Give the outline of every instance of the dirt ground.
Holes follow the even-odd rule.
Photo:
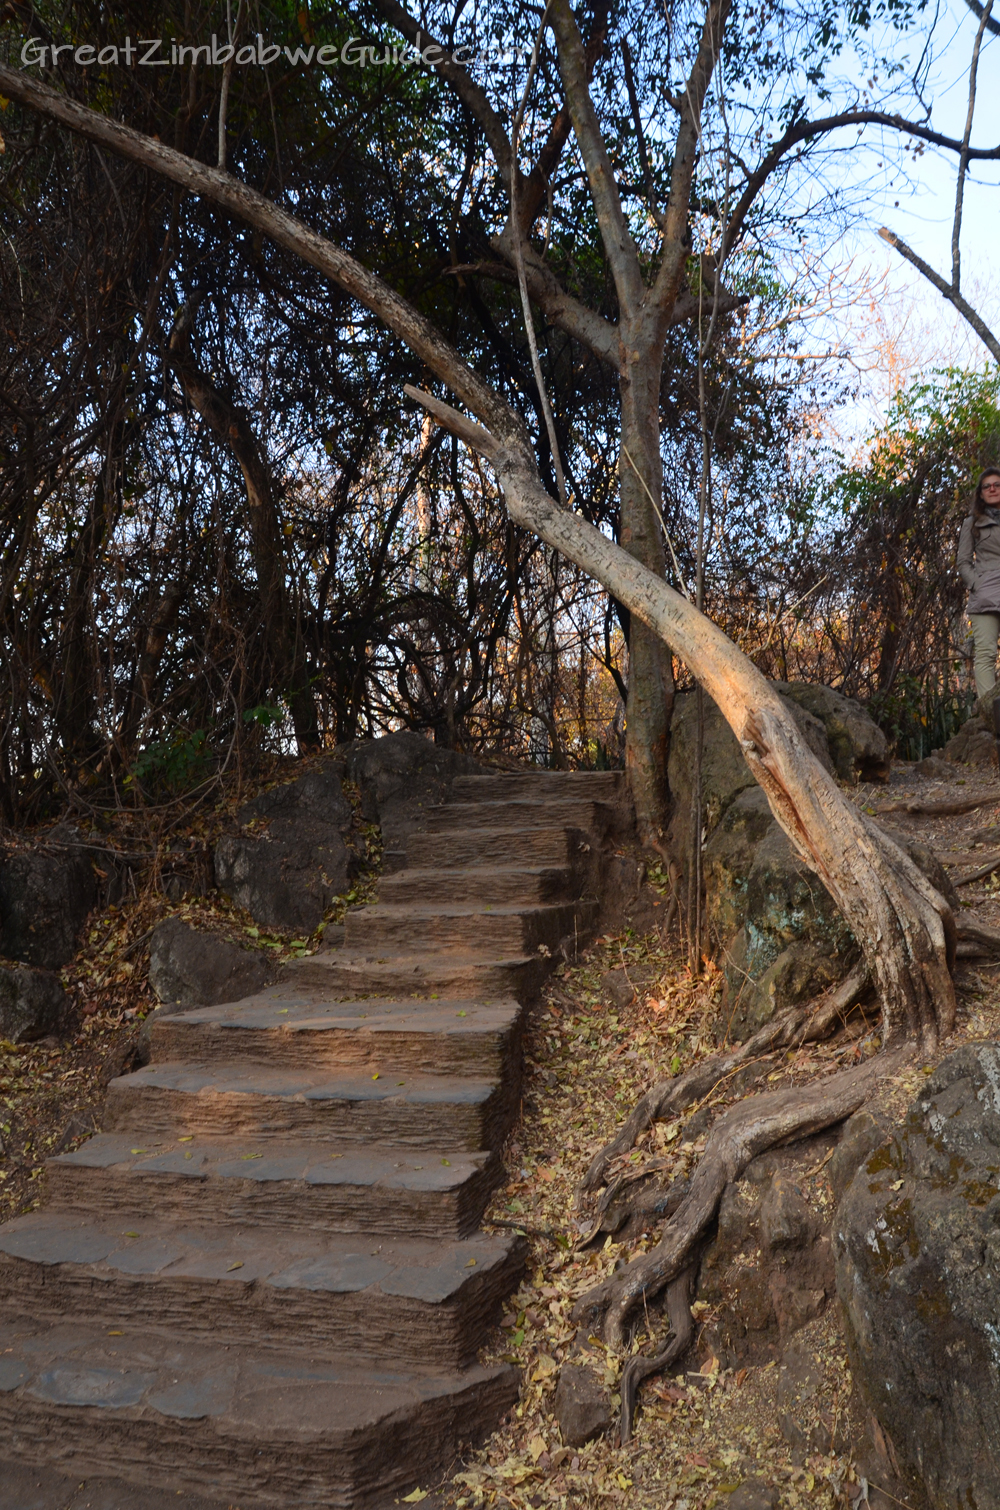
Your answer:
[[[556,972],[529,1030],[522,1120],[507,1149],[508,1182],[496,1195],[488,1219],[526,1232],[530,1245],[529,1267],[488,1356],[514,1361],[525,1371],[521,1400],[507,1423],[442,1482],[422,1486],[406,1499],[432,1510],[534,1510],[619,1504],[637,1510],[705,1510],[726,1505],[737,1486],[751,1476],[774,1488],[781,1507],[888,1506],[904,1501],[878,1492],[857,1410],[835,1305],[796,1337],[823,1380],[814,1404],[842,1422],[831,1454],[809,1453],[786,1442],[778,1428],[778,1361],[732,1371],[721,1367],[703,1338],[713,1318],[703,1307],[694,1348],[675,1375],[650,1379],[642,1389],[634,1437],[625,1448],[604,1437],[576,1450],[563,1446],[552,1409],[558,1370],[577,1332],[568,1315],[577,1296],[657,1239],[652,1231],[633,1242],[574,1251],[589,1227],[592,1202],[579,1203],[576,1188],[590,1160],[651,1083],[711,1053],[722,979],[711,967],[692,980],[674,940],[625,934],[599,939],[579,965]],[[131,1065],[143,1017],[152,1005],[145,974],[145,939],[160,917],[176,911],[235,933],[252,928],[250,920],[210,898],[177,907],[151,894],[93,916],[81,954],[63,975],[75,1006],[61,1036],[30,1045],[0,1044],[0,1220],[33,1209],[44,1196],[44,1158],[78,1144],[99,1124],[107,1082]],[[954,776],[927,778],[897,763],[888,784],[851,792],[852,799],[934,850],[956,881],[1000,853],[1000,787],[996,775],[956,766]],[[1000,1038],[1000,959],[960,962],[958,1026],[938,1058],[967,1040]],[[117,1487],[29,1474],[22,1486],[0,1486],[0,1510],[66,1510],[89,1506],[118,1510]],[[850,1039],[791,1053],[770,1078],[780,1085],[798,1083],[877,1051],[876,1036],[862,1026]],[[686,1142],[677,1122],[653,1128],[622,1164],[634,1168],[656,1157],[668,1179],[693,1167],[704,1141]],[[1000,869],[958,893],[982,920],[1000,928]],[[981,795],[988,800],[965,815],[936,817],[884,810],[908,802],[957,802]],[[918,1065],[884,1085],[886,1107],[901,1115],[930,1066]],[[803,1185],[808,1199],[828,1220],[833,1195],[821,1168]],[[665,1326],[658,1308],[651,1308],[634,1346],[646,1351]],[[283,954],[296,954],[315,942],[276,938],[264,941]],[[605,1378],[613,1391],[621,1362],[604,1354]],[[724,1085],[709,1102],[716,1110],[727,1104]],[[179,1495],[162,1500],[192,1510]]]

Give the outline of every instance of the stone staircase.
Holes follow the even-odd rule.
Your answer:
[[[0,1227],[0,1457],[79,1476],[102,1475],[245,1506],[373,1506],[434,1478],[471,1442],[491,1431],[518,1396],[518,1372],[475,1361],[524,1265],[522,1239],[479,1232],[484,1206],[502,1174],[500,1151],[519,1106],[522,1022],[548,968],[587,939],[596,917],[600,846],[614,820],[621,779],[617,774],[540,774],[458,778],[449,804],[427,811],[408,843],[406,867],[382,878],[379,903],[349,914],[343,946],[289,967],[280,983],[240,1002],[152,1018],[150,1064],[110,1086],[104,1132],[50,1163],[45,1208]]]

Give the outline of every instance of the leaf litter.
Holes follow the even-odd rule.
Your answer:
[[[525,1277],[506,1307],[497,1339],[480,1355],[482,1363],[513,1362],[523,1373],[519,1402],[497,1432],[435,1490],[434,1504],[459,1510],[531,1510],[621,1505],[640,1510],[720,1510],[740,1483],[751,1477],[777,1489],[780,1507],[844,1510],[860,1501],[865,1484],[852,1455],[862,1432],[836,1304],[794,1336],[824,1383],[801,1417],[805,1432],[834,1420],[834,1449],[823,1453],[790,1446],[779,1429],[778,1362],[734,1369],[722,1367],[705,1340],[714,1314],[702,1301],[693,1307],[700,1328],[680,1373],[652,1377],[643,1387],[632,1441],[621,1448],[611,1433],[574,1449],[563,1444],[553,1408],[560,1367],[570,1355],[579,1330],[569,1315],[580,1296],[657,1241],[655,1228],[621,1244],[610,1235],[590,1250],[576,1251],[593,1227],[593,1197],[581,1204],[576,1191],[589,1163],[655,1080],[680,1073],[718,1049],[712,1031],[721,998],[722,974],[710,964],[694,979],[674,945],[626,933],[598,940],[580,964],[555,971],[527,1031],[523,1116],[505,1150],[507,1182],[496,1192],[483,1226],[524,1232],[530,1249]],[[847,1035],[767,1059],[761,1088],[773,1090],[809,1081],[878,1051],[874,1028],[860,1017]],[[607,1180],[653,1170],[664,1184],[691,1174],[706,1140],[684,1134],[698,1106],[669,1123],[655,1125],[608,1170]],[[993,983],[968,1011],[968,991],[960,997],[959,1036],[1000,1036],[1000,994]],[[879,1098],[888,1113],[901,1116],[930,1066],[909,1069],[886,1084]],[[659,1302],[649,1305],[632,1350],[652,1351],[667,1331]],[[834,1203],[823,1161],[809,1173],[809,1198],[827,1222]],[[616,1406],[621,1360],[591,1336],[588,1340]],[[705,1099],[715,1113],[738,1100],[742,1092],[723,1080]],[[955,1037],[940,1052],[955,1051]]]

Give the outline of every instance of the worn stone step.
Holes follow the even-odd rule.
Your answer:
[[[584,845],[590,846],[591,840],[579,830],[545,823],[502,830],[476,827],[445,832],[413,831],[407,838],[407,866],[417,868],[452,869],[477,868],[492,865],[508,865],[513,857],[524,865],[573,865],[582,857]]]
[[[596,914],[596,902],[581,900],[526,907],[501,903],[493,907],[448,905],[425,906],[379,903],[347,914],[345,947],[354,952],[380,953],[441,954],[451,951],[470,953],[478,949],[499,958],[532,955],[543,948],[553,953],[566,938],[576,939],[586,936]]]
[[[169,1014],[155,1013],[149,1023],[152,1062],[221,1059],[237,1062],[320,1069],[350,1067],[385,1076],[417,1072],[495,1079],[509,1072],[517,1079],[523,1009],[511,998],[490,1002],[470,999],[332,1000],[325,994],[296,986],[297,963],[281,983],[239,1002]]]
[[[526,1245],[520,1237],[480,1235],[457,1241],[330,1234],[248,1227],[228,1228],[173,1225],[152,1214],[126,1233],[122,1219],[98,1221],[46,1210],[0,1225],[0,1314],[50,1322],[71,1320],[106,1327],[141,1326],[182,1337],[281,1349],[302,1345],[329,1355],[352,1355],[412,1368],[460,1368],[472,1362],[499,1318],[501,1303],[523,1270]]]
[[[562,800],[566,794],[585,796],[593,800],[612,801],[626,792],[625,773],[621,771],[582,772],[534,772],[494,773],[481,776],[460,776],[453,781],[451,791],[453,801],[506,801],[525,797],[557,801]]]
[[[431,1478],[466,1445],[491,1431],[517,1397],[518,1371],[506,1366],[434,1373],[364,1365],[359,1359],[315,1359],[306,1352],[281,1352],[165,1338],[142,1327],[120,1329],[16,1320],[0,1325],[0,1432],[18,1461],[70,1471],[83,1478],[109,1471],[134,1484],[197,1493],[210,1489],[232,1505],[265,1507],[317,1506],[364,1510]]]
[[[493,1148],[504,1140],[514,1108],[498,1082],[413,1072],[366,1073],[224,1062],[154,1063],[109,1083],[104,1129],[161,1138],[193,1132],[207,1137],[250,1136],[409,1148],[448,1146],[472,1151]]]
[[[440,869],[424,868],[408,868],[382,878],[379,887],[379,902],[396,905],[410,903],[426,906],[432,903],[447,905],[480,903],[499,904],[531,904],[561,901],[572,895],[575,875],[569,865],[502,867],[494,866]]]
[[[135,1228],[155,1210],[158,1219],[186,1224],[223,1223],[228,1225],[283,1226],[300,1230],[371,1233],[441,1238],[469,1236],[480,1220],[491,1192],[503,1174],[496,1154],[439,1148],[418,1151],[324,1144],[313,1141],[194,1137],[187,1142],[155,1135],[100,1133],[72,1153],[59,1155],[47,1162],[49,1209],[89,1214],[96,1220],[121,1218],[123,1227]]]
[[[467,997],[484,999],[511,998],[523,1004],[533,1000],[550,967],[550,961],[540,954],[506,959],[489,959],[475,953],[422,954],[376,953],[343,948],[303,960],[296,965],[295,981],[338,998],[413,996],[427,999]]]
[[[555,800],[525,796],[500,801],[452,802],[425,809],[420,818],[420,829],[424,832],[446,832],[475,828],[488,831],[505,832],[542,823],[551,826],[557,824],[594,833],[603,833],[612,819],[612,810],[607,804],[584,797]]]

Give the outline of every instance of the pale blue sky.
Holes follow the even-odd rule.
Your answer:
[[[855,332],[860,350],[867,339],[877,340],[877,318],[881,316],[885,334],[896,341],[911,372],[952,361],[977,366],[992,360],[974,333],[933,288],[876,237],[879,225],[886,224],[947,279],[951,273],[951,242],[956,179],[954,154],[931,149],[908,167],[909,183],[898,177],[894,187],[880,186],[873,198],[868,226],[857,226],[847,240],[848,248],[875,273],[885,272],[884,291],[877,296],[876,323],[863,314]],[[1000,334],[1000,162],[973,165],[966,187],[961,246],[963,292]],[[960,138],[964,129],[968,100],[968,69],[978,21],[960,0],[943,5],[935,32],[936,58],[929,76],[927,93],[934,128]],[[994,146],[1000,143],[1000,38],[984,35],[972,140],[974,146]],[[876,360],[869,373],[867,403],[873,416],[884,410],[892,380],[886,366]],[[863,426],[866,401],[863,395],[856,420],[838,426],[845,439],[854,425]]]

